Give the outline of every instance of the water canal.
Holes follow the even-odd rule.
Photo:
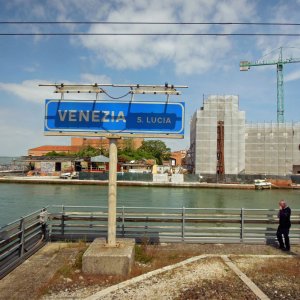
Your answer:
[[[300,190],[266,190],[262,191],[248,190],[224,189],[190,188],[141,187],[123,187],[118,187],[118,206],[167,207],[199,207],[212,208],[216,207],[221,208],[277,208],[277,204],[280,199],[286,199],[292,208],[300,209]],[[0,227],[24,215],[48,205],[92,205],[107,206],[107,186],[92,186],[73,185],[26,184],[0,183]]]

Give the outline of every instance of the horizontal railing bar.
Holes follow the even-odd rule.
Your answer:
[[[165,216],[160,218],[154,218],[144,216],[146,217],[137,217],[133,218],[127,217],[123,218],[124,222],[146,222],[151,223],[160,222],[164,222],[173,223],[182,222],[182,217],[178,216],[178,218],[170,218]],[[185,218],[185,223],[241,223],[240,219],[216,218]],[[87,216],[84,217],[80,216],[75,217],[73,216],[63,215],[64,221],[90,220],[95,221],[107,221],[107,217],[103,217]],[[260,219],[244,219],[244,224],[254,224],[258,223],[265,224],[278,224],[278,220]],[[62,220],[62,215],[58,216],[54,216],[54,220]],[[300,224],[300,220],[292,220],[292,224]],[[122,217],[117,217],[117,222],[122,222]]]
[[[18,243],[18,244],[8,250],[2,254],[0,256],[0,260],[1,260],[6,257],[10,254],[18,249],[21,245],[21,243]]]
[[[19,225],[20,222],[23,218],[24,220],[36,214],[38,217],[38,215],[41,211],[41,209],[39,210],[37,210],[31,213],[30,213],[27,215],[20,217],[16,220],[5,225],[1,227],[0,226],[0,231],[1,231],[5,228],[10,226],[14,224]],[[50,207],[48,206],[44,207],[46,208]]]

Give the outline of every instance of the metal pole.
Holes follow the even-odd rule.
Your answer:
[[[25,244],[24,246],[25,238],[25,221],[23,217],[20,220],[20,247],[19,256],[22,257],[23,257],[24,253],[24,248]]]
[[[244,208],[241,208],[241,210],[240,217],[241,217],[240,221],[241,225],[240,232],[240,241],[243,242],[244,242]]]
[[[181,231],[182,235],[181,238],[184,243],[185,237],[185,208],[183,205],[182,210],[182,233]]]
[[[117,138],[110,138],[109,141],[109,178],[108,201],[108,238],[107,242],[108,246],[112,247],[116,247],[116,210],[117,188]]]
[[[64,239],[65,231],[65,208],[63,204],[62,206],[62,210],[61,225],[61,232]]]
[[[126,236],[125,235],[125,209],[123,205],[122,212],[122,237]]]

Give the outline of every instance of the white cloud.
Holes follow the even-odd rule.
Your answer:
[[[104,1],[92,0],[79,0],[75,1],[69,0],[62,1],[58,0],[47,1],[45,5],[36,0],[28,0],[35,9],[30,11],[25,6],[24,9],[29,15],[40,19],[47,11],[47,18],[60,21],[96,20],[105,21],[178,22],[226,22],[251,21],[256,19],[255,5],[251,2],[246,0],[230,0],[226,1],[208,0],[187,1],[181,0],[141,0],[137,1],[119,0]],[[102,61],[111,68],[137,70],[156,67],[165,62],[170,62],[177,74],[200,74],[209,70],[213,66],[216,70],[225,67],[217,63],[219,59],[228,57],[234,45],[229,38],[174,36],[81,36],[70,38],[72,45],[81,46],[90,51],[94,58]],[[131,32],[142,33],[195,33],[222,32],[231,33],[239,30],[240,26],[229,26],[195,25],[112,25],[103,24],[84,25],[65,24],[60,26],[50,27],[35,26],[37,31],[43,28],[75,32],[104,33],[127,33]]]
[[[8,83],[0,82],[0,91],[3,91],[14,95],[26,101],[27,101],[35,103],[41,103],[45,98],[49,98],[49,93],[53,92],[53,87],[52,90],[48,87],[39,87],[39,84],[49,84],[51,83],[46,81],[40,80],[26,80],[19,84],[17,83]]]
[[[278,60],[279,56],[279,48],[284,46],[283,53],[283,58],[287,58],[299,54],[299,49],[294,47],[299,47],[300,43],[300,37],[294,37],[282,36],[275,38],[262,36],[257,39],[256,44],[267,60]],[[284,23],[298,23],[299,17],[299,7],[297,3],[293,1],[289,2],[285,1],[279,1],[274,3],[268,12],[270,15],[271,20],[260,20],[265,22]],[[287,34],[298,33],[298,26],[272,26],[272,27],[265,28],[259,30],[266,32],[268,28],[270,33],[280,33]]]
[[[55,88],[52,86],[49,87],[45,86],[39,86],[39,84],[54,84],[53,82],[42,80],[35,79],[33,80],[26,80],[20,83],[10,83],[0,82],[0,90],[10,94],[14,95],[23,100],[34,103],[38,104],[43,103],[44,99],[55,98],[61,97],[59,95],[54,93]],[[84,83],[90,84],[97,83],[104,83],[108,84],[111,83],[111,79],[107,75],[96,74],[84,73],[79,76],[83,82],[80,83]],[[96,95],[82,94],[73,93],[71,94],[65,94],[65,98],[80,99],[94,99]],[[75,84],[77,83],[62,80],[62,81],[58,83],[70,84]]]
[[[92,74],[88,73],[84,73],[80,76],[83,83],[91,84],[96,83],[101,84],[109,84],[111,83],[111,79],[107,76],[106,75]]]
[[[286,75],[285,74],[284,80],[285,82],[299,80],[300,78],[300,70],[298,70],[293,72],[292,72]]]
[[[39,69],[40,65],[37,63],[34,64],[29,66],[27,66],[22,69],[26,72],[31,73],[35,72]]]
[[[120,69],[131,69],[135,70],[155,67],[166,61],[174,65],[177,74],[205,73],[215,61],[222,57],[227,57],[232,46],[228,38],[205,37],[205,39],[198,36],[191,37],[175,36],[82,36],[77,39],[83,46],[94,53],[97,58],[103,60],[109,67]],[[249,19],[254,16],[253,6],[244,0],[231,0],[224,5],[217,1],[209,1],[204,0],[186,4],[186,1],[172,0],[162,1],[158,0],[133,2],[128,6],[128,1],[120,0],[113,10],[109,10],[106,20],[111,21],[126,21],[194,22],[207,22],[238,21],[241,15],[239,11],[247,11],[247,18]],[[197,26],[193,25],[123,25],[97,25],[90,26],[89,33],[163,33],[182,33],[211,32],[211,30],[225,30],[219,27],[215,29],[210,25]],[[237,26],[228,28],[227,33],[238,29]],[[214,67],[218,66],[215,62]]]

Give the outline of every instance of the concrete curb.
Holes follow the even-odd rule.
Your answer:
[[[270,300],[270,298],[260,290],[256,284],[239,269],[226,255],[221,255],[222,260],[223,260],[228,267],[242,280],[248,287],[259,299],[264,300]]]

